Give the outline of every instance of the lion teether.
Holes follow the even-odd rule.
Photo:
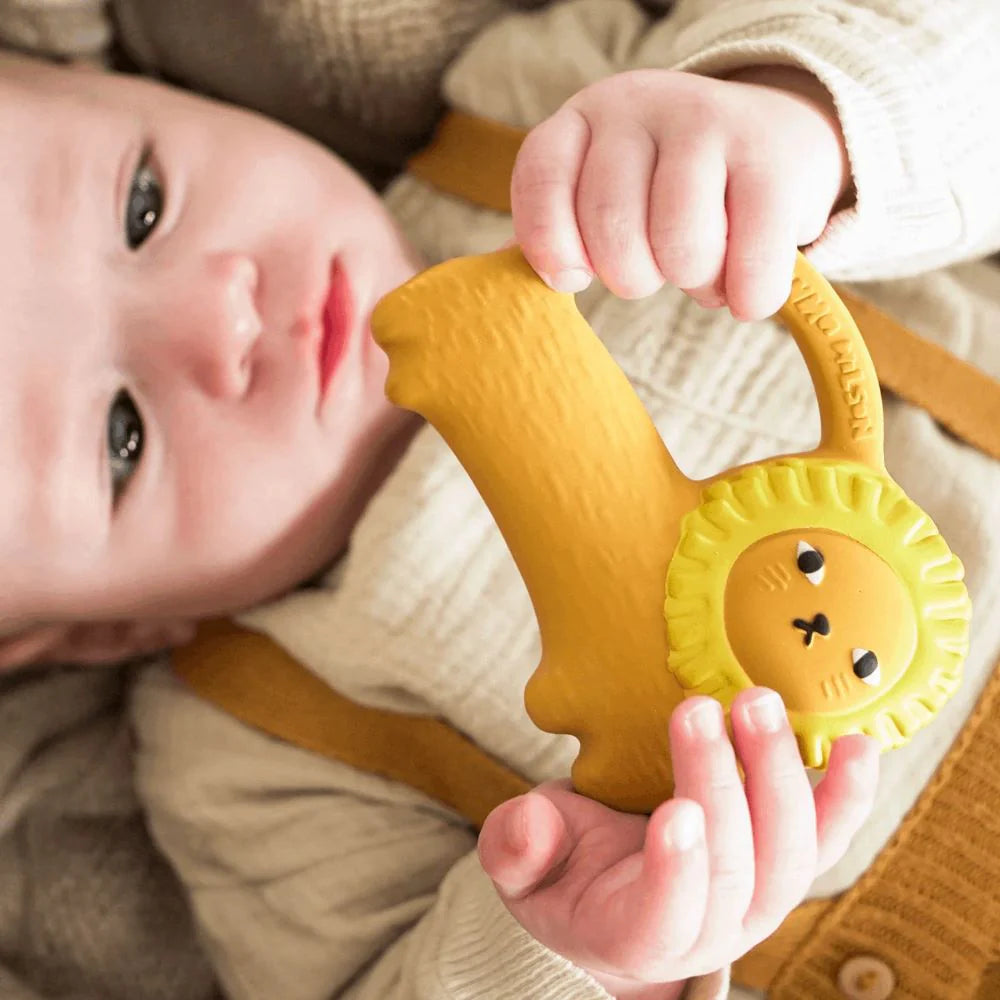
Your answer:
[[[391,358],[386,392],[395,403],[424,415],[442,434],[476,484],[505,537],[532,599],[542,639],[542,659],[525,692],[526,710],[542,730],[575,734],[582,746],[572,774],[577,790],[619,809],[648,813],[672,791],[666,719],[686,694],[709,693],[728,707],[738,690],[761,683],[781,691],[806,764],[824,767],[833,738],[866,731],[888,748],[899,746],[928,721],[957,687],[967,646],[970,609],[961,566],[931,522],[884,471],[881,397],[873,365],[856,326],[829,284],[799,256],[791,296],[779,314],[805,356],[821,408],[822,442],[809,454],[777,457],[694,482],[680,472],[627,380],[576,309],[573,297],[549,291],[515,248],[433,267],[383,299],[372,318],[375,337]]]

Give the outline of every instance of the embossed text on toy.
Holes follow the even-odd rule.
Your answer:
[[[851,414],[850,428],[851,436],[854,441],[866,440],[874,436],[875,430],[870,417],[865,374],[858,366],[852,341],[849,336],[841,336],[841,326],[826,300],[805,283],[796,278],[793,283],[791,302],[803,319],[826,337],[839,371],[839,385],[845,402]]]

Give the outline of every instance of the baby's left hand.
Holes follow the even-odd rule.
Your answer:
[[[743,71],[723,80],[664,70],[636,70],[606,78],[580,91],[526,137],[514,167],[511,194],[516,239],[534,269],[557,291],[581,291],[595,274],[613,292],[628,299],[649,295],[668,281],[707,307],[727,305],[738,319],[755,319],[774,314],[788,296],[796,248],[816,240],[851,181],[842,135],[827,90],[809,73],[792,67],[762,67]]]
[[[669,740],[676,794],[648,817],[618,812],[573,791],[566,783],[550,783],[500,805],[486,818],[479,840],[480,861],[513,917],[541,943],[594,975],[614,997],[664,1000],[682,995],[683,981],[727,966],[769,935],[806,894],[815,876],[838,861],[875,804],[879,748],[872,738],[854,733],[835,741],[826,773],[813,789],[779,695],[763,689],[748,689],[735,697],[730,712],[732,735],[727,731],[720,703],[706,696],[687,697],[670,715]]]

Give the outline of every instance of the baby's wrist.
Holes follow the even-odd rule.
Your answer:
[[[653,984],[641,983],[616,977],[609,974],[591,971],[590,973],[615,1000],[681,1000],[688,980],[669,983],[659,983]]]
[[[776,64],[749,65],[726,73],[723,78],[730,81],[762,85],[798,95],[835,123],[838,133],[840,132],[839,120],[832,95],[822,82],[812,72],[797,66]]]
[[[841,182],[839,196],[834,205],[833,212],[846,207],[852,187],[852,180],[850,162],[838,112],[832,94],[814,74],[800,67],[787,65],[766,64],[744,67],[727,73],[724,78],[731,81],[765,86],[797,96],[814,109],[825,122],[832,134],[840,156]]]

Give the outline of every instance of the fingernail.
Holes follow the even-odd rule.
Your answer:
[[[528,845],[527,827],[525,810],[520,803],[509,809],[504,826],[504,833],[508,848],[512,853],[520,855],[527,849]]]
[[[785,716],[784,706],[780,697],[776,692],[766,691],[759,694],[745,705],[745,715],[752,729],[764,733],[772,733],[778,731],[782,726]]]
[[[718,703],[712,700],[707,700],[698,703],[689,710],[685,718],[685,722],[690,734],[705,740],[714,740],[720,738],[723,732],[723,723],[721,707]]]
[[[847,772],[851,779],[857,782],[868,780],[871,777],[872,771],[877,769],[879,762],[877,752],[873,759],[870,757],[869,753],[863,752],[853,757],[847,762]]]
[[[716,309],[722,307],[725,303],[724,298],[720,295],[705,295],[692,296],[699,306],[706,309]]]
[[[582,291],[588,287],[592,279],[591,275],[587,270],[578,268],[565,269],[552,276],[542,273],[541,277],[553,290],[563,293],[574,294]]]
[[[664,833],[669,847],[681,851],[690,850],[700,843],[704,836],[703,819],[701,809],[693,803],[685,802],[677,802]]]
[[[872,771],[871,765],[863,758],[854,758],[846,763],[846,772],[849,779],[855,784],[859,784],[868,780]]]

